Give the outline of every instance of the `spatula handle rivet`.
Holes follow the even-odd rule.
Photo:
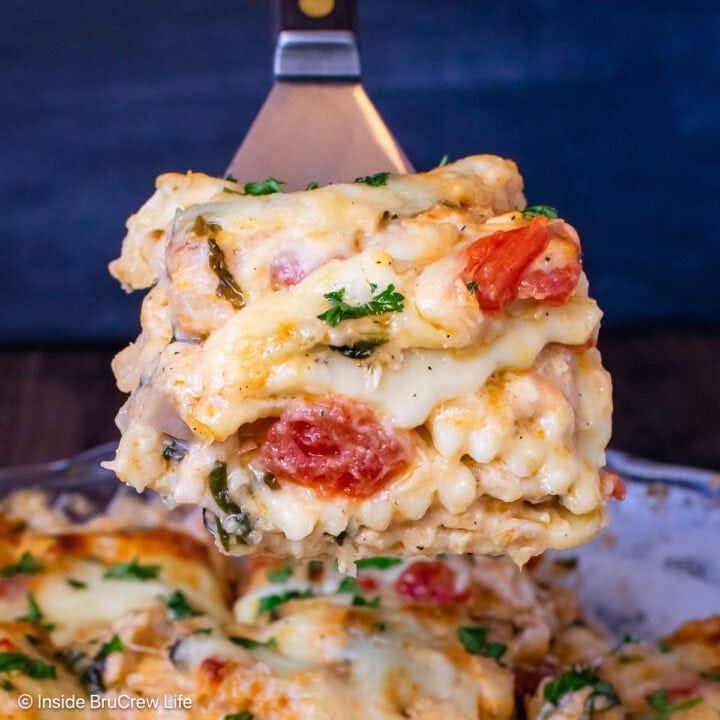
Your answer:
[[[335,5],[334,0],[299,0],[299,8],[301,12],[310,17],[319,18],[329,15],[333,10]]]

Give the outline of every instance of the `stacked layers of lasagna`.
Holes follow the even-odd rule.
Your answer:
[[[139,489],[152,486],[172,502],[196,504],[213,512],[217,541],[229,554],[266,553],[310,558],[337,557],[343,564],[380,553],[406,556],[444,552],[506,554],[521,563],[547,549],[568,547],[589,540],[605,523],[605,504],[617,487],[600,473],[610,432],[611,386],[594,344],[601,313],[588,294],[576,231],[547,207],[525,208],[521,179],[513,163],[493,156],[474,156],[418,175],[377,175],[344,184],[285,194],[275,179],[244,185],[196,174],[160,176],[155,194],[130,221],[121,256],[110,268],[128,290],[150,287],[142,309],[142,334],[113,361],[119,386],[131,396],[117,419],[123,435],[112,467],[121,479]]]

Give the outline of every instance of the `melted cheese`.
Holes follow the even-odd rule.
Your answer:
[[[693,720],[715,719],[720,711],[720,686],[711,678],[720,657],[717,640],[720,617],[689,623],[667,638],[671,653],[633,642],[614,646],[584,623],[575,595],[554,585],[548,572],[536,578],[504,558],[456,556],[435,560],[411,558],[387,566],[380,561],[357,569],[358,583],[353,589],[333,565],[254,559],[243,571],[245,590],[235,596],[233,613],[222,599],[223,577],[233,566],[229,559],[205,554],[203,547],[178,531],[137,530],[137,523],[151,515],[131,502],[125,509],[135,530],[126,531],[127,520],[101,518],[88,527],[41,531],[0,515],[0,568],[12,567],[26,551],[43,565],[36,573],[3,574],[0,584],[0,653],[13,653],[54,668],[55,678],[33,677],[19,667],[0,670],[0,713],[9,718],[113,720],[206,720],[248,711],[257,720],[315,720],[325,718],[396,720],[400,717],[461,720],[510,720],[522,713],[515,700],[525,703],[528,717],[579,720],[588,715],[589,687],[569,691],[554,704],[544,700],[544,686],[559,674],[582,665],[590,668],[619,695],[619,706],[599,705],[592,715],[601,720],[648,714],[647,696],[660,688],[695,702],[677,716]],[[457,597],[451,602],[414,598],[404,590],[411,577],[423,577],[417,566],[441,567]],[[79,677],[91,668],[96,695],[112,709],[18,709],[18,697],[91,700]],[[103,569],[129,555],[141,565],[162,564],[158,577],[142,581],[102,579]],[[459,628],[482,628],[488,641],[503,646],[501,662],[461,643]],[[177,619],[166,612],[168,594],[179,589],[201,614]],[[49,634],[41,624],[8,620],[26,610],[29,588],[43,612],[42,622],[57,623]],[[260,598],[310,590],[313,596],[277,603],[274,613],[258,612]],[[42,507],[25,496],[7,506],[34,519]],[[534,673],[541,682],[537,690],[525,684]],[[85,589],[70,586],[69,578],[87,583]],[[145,703],[142,712],[127,704],[131,700]],[[561,359],[544,357],[546,364],[562,365]],[[171,523],[171,514],[154,519]],[[104,646],[106,658],[97,659]]]
[[[513,164],[491,156],[475,156],[425,174],[392,176],[379,188],[360,183],[258,197],[242,196],[229,184],[193,176],[163,179],[156,197],[132,219],[122,256],[111,268],[121,279],[136,274],[139,287],[151,276],[157,283],[148,295],[140,340],[116,358],[114,369],[124,390],[136,384],[121,417],[123,435],[113,468],[121,479],[139,488],[153,487],[173,502],[198,504],[218,514],[227,533],[235,533],[234,520],[218,509],[206,482],[216,461],[227,464],[229,494],[252,525],[243,542],[230,542],[231,553],[263,551],[301,556],[369,554],[380,549],[408,552],[407,529],[429,535],[415,544],[432,554],[452,547],[463,552],[510,552],[519,562],[553,544],[567,546],[603,526],[605,497],[598,478],[609,430],[610,386],[596,352],[589,349],[602,316],[582,276],[573,294],[562,305],[519,299],[498,312],[483,312],[462,279],[468,246],[480,237],[523,227],[521,182]],[[257,456],[265,420],[279,417],[294,400],[340,395],[369,406],[387,427],[406,433],[415,450],[409,468],[365,500],[321,497],[309,488],[283,480],[279,492],[266,488]],[[403,310],[330,324],[319,317],[331,306],[327,295],[343,290],[343,301],[357,307],[390,285],[403,296]],[[226,269],[242,293],[244,307],[234,307],[221,295],[204,234],[210,233]],[[332,349],[379,337],[384,341],[367,359],[352,359]],[[180,462],[167,462],[162,449],[169,436],[181,439],[188,449]],[[558,220],[554,232],[566,235],[565,254],[578,245],[574,229]],[[542,366],[554,358],[564,369],[542,379]],[[503,384],[499,404],[488,397],[489,385]],[[333,539],[343,532],[349,541],[345,551]],[[153,229],[165,219],[162,238]],[[518,376],[511,382],[501,379],[510,371]]]

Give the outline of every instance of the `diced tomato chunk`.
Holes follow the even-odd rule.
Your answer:
[[[528,695],[534,694],[542,681],[546,678],[556,676],[560,670],[560,664],[555,658],[549,656],[544,658],[537,663],[521,663],[516,666],[514,670],[515,680],[515,691],[518,702],[523,702]]]
[[[562,237],[562,228],[570,228],[562,222],[549,226],[544,216],[537,216],[529,225],[480,238],[466,249],[467,260],[462,279],[477,286],[476,295],[480,308],[487,311],[500,310],[517,298],[532,298],[546,301],[552,304],[561,304],[573,293],[580,276],[581,268],[576,237]],[[554,240],[554,252],[542,263],[535,262],[548,246]]]
[[[680,686],[673,687],[666,690],[666,696],[669,702],[674,703],[681,702],[690,698],[698,696],[698,692],[701,684],[696,682]]]
[[[553,268],[549,271],[535,270],[525,275],[518,287],[517,298],[531,298],[545,301],[553,305],[563,304],[574,290],[577,285],[581,270],[579,263]]]
[[[222,682],[230,670],[230,661],[222,657],[216,656],[208,656],[202,660],[198,670],[201,680],[211,686],[217,686]]]
[[[456,577],[454,572],[441,561],[416,561],[404,570],[396,582],[395,589],[399,595],[417,601],[433,603],[445,603],[464,602],[469,596],[468,589],[460,590],[456,589]]]
[[[378,588],[378,582],[376,578],[370,575],[364,574],[360,574],[357,579],[357,583],[360,588],[366,592],[375,592]]]
[[[607,493],[609,490],[609,495],[622,502],[626,497],[626,486],[622,478],[617,473],[605,471],[601,473],[601,481],[605,487]]]
[[[556,305],[564,303],[576,288],[581,272],[579,239],[573,228],[564,222],[556,222],[548,226],[549,242],[523,274],[518,287],[517,297],[543,300],[551,304]]]
[[[349,497],[359,499],[366,498],[376,493],[408,466],[411,456],[411,446],[407,436],[388,427],[364,404],[343,397],[329,397],[310,401],[296,400],[287,407],[280,419],[270,426],[259,450],[259,460],[263,467],[281,479],[312,488],[319,495]]]

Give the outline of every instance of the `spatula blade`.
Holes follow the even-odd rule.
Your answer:
[[[270,176],[286,181],[285,190],[304,189],[310,181],[315,181],[322,185],[335,182],[351,182],[357,177],[383,171],[400,172],[413,172],[412,166],[376,110],[360,83],[326,83],[276,82],[227,171],[240,182],[262,180]]]

